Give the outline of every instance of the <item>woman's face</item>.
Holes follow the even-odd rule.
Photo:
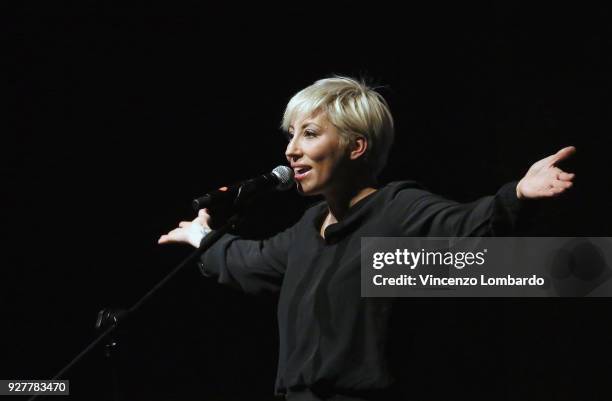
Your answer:
[[[341,143],[341,138],[336,127],[329,122],[324,111],[309,115],[298,115],[292,122],[289,128],[289,142],[285,154],[294,172],[298,190],[305,195],[312,195],[323,194],[331,189],[338,178],[338,168],[346,158],[345,148]]]

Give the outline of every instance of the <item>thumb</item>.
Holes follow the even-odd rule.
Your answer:
[[[553,155],[550,162],[550,165],[553,165],[572,156],[576,151],[576,148],[573,146],[570,146],[563,148]]]

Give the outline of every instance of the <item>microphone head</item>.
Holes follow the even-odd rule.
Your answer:
[[[272,174],[279,179],[275,189],[282,191],[290,189],[294,183],[293,176],[294,178],[294,171],[290,167],[281,165],[273,169]]]

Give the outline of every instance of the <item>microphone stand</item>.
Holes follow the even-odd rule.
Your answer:
[[[242,217],[237,213],[230,217],[226,223],[218,229],[211,232],[202,239],[200,246],[189,255],[178,265],[127,310],[114,310],[104,309],[99,312],[96,324],[97,328],[104,331],[100,334],[50,380],[58,380],[70,369],[93,350],[102,341],[110,338],[110,334],[116,330],[120,323],[139,310],[141,306],[151,298],[182,269],[186,266],[191,264],[195,261],[207,250],[213,245],[225,234],[231,229],[234,229],[242,221]],[[112,351],[116,346],[114,339],[110,339],[106,346],[106,355],[109,359]],[[37,394],[28,399],[28,401],[33,401],[41,394]],[[114,394],[117,398],[117,392],[115,388]]]

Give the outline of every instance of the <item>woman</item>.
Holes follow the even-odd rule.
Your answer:
[[[568,147],[534,164],[520,181],[506,184],[496,194],[469,204],[459,204],[429,193],[410,180],[378,186],[377,176],[384,166],[393,140],[393,119],[383,97],[365,84],[349,78],[336,77],[318,81],[295,95],[286,108],[282,125],[289,139],[285,154],[294,171],[298,191],[305,196],[322,195],[325,200],[309,208],[294,226],[269,239],[261,241],[246,240],[227,234],[203,255],[200,265],[204,274],[250,293],[266,291],[279,292],[278,316],[280,337],[280,347],[276,391],[291,400],[353,399],[394,399],[390,391],[394,379],[389,364],[389,323],[393,314],[393,299],[361,298],[360,293],[360,238],[364,236],[485,236],[511,232],[516,222],[523,200],[557,196],[571,187],[574,175],[563,172],[555,164],[571,155],[576,149]],[[209,216],[204,209],[193,222],[180,222],[179,227],[160,237],[159,243],[182,242],[198,247],[202,238],[208,231]]]

